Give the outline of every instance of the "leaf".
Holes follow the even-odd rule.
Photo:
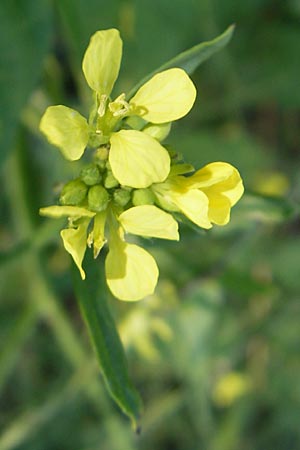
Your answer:
[[[92,258],[91,251],[88,251],[84,262],[84,266],[87,276],[85,281],[81,280],[78,270],[74,265],[73,275],[75,291],[82,315],[84,319],[90,335],[91,340],[97,355],[103,377],[107,388],[110,394],[125,414],[130,418],[135,429],[138,430],[138,423],[141,407],[141,401],[139,395],[132,384],[129,377],[125,353],[105,297],[106,293],[105,281],[100,275],[99,270],[99,266]]]
[[[193,73],[197,67],[212,56],[212,55],[220,50],[229,43],[234,31],[235,25],[231,25],[219,36],[212,40],[211,41],[203,42],[181,53],[158,68],[145,77],[132,88],[128,95],[128,100],[132,97],[142,85],[148,81],[155,74],[170,68],[176,67],[184,69],[189,74]]]
[[[291,220],[297,215],[299,214],[299,208],[287,199],[282,197],[274,197],[268,196],[258,193],[246,191],[246,193],[235,209],[235,221],[239,221],[242,223],[246,224],[253,221],[261,223],[280,223]]]
[[[0,117],[0,162],[2,163],[13,146],[21,111],[26,104],[40,76],[43,62],[43,58],[47,51],[50,40],[51,22],[51,6],[49,0],[42,0],[38,2],[34,0],[21,0],[15,1],[1,2],[0,15],[0,96],[1,100]]]
[[[78,76],[78,69],[81,65],[82,59],[89,42],[90,37],[94,32],[111,27],[118,28],[119,16],[119,2],[107,2],[103,8],[98,0],[76,0],[55,0],[54,2],[61,22],[62,30],[64,36],[71,51],[67,56],[71,58],[71,62],[73,67],[76,72],[75,75]],[[99,14],[99,2],[100,4],[101,14]]]

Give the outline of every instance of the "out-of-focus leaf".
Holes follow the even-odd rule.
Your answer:
[[[88,252],[84,262],[84,266],[86,273],[86,280],[82,281],[79,274],[78,269],[74,267],[74,283],[76,295],[96,353],[104,380],[110,394],[125,414],[129,416],[136,430],[138,427],[138,423],[141,407],[141,401],[139,396],[132,384],[129,377],[126,358],[116,327],[114,320],[111,315],[105,298],[106,294],[105,281],[100,275],[98,265],[92,258],[90,252]]]
[[[234,268],[229,268],[220,277],[222,284],[229,292],[234,293],[240,296],[240,297],[245,296],[257,295],[269,293],[272,289],[272,285],[268,282],[256,279],[251,273],[244,271],[238,270]]]
[[[32,304],[27,307],[25,307],[23,311],[19,313],[18,317],[5,335],[0,337],[7,344],[1,348],[0,355],[0,392],[4,384],[14,365],[20,354],[21,348],[24,342],[33,331],[37,314],[36,311]],[[6,316],[3,322],[10,323]]]
[[[117,27],[118,23],[119,2],[107,2],[104,4],[98,0],[76,0],[56,0],[55,2],[59,13],[63,28],[63,32],[66,36],[72,52],[73,62],[74,68],[78,73],[80,67],[84,52],[88,45],[90,37],[95,31],[108,28]]]
[[[275,23],[265,27],[262,27],[255,37],[253,44],[254,48],[248,58],[243,59],[241,64],[242,72],[241,76],[248,89],[250,99],[252,103],[264,103],[269,100],[276,100],[283,108],[294,108],[300,106],[299,80],[300,62],[298,56],[298,47],[294,44],[300,40],[300,31],[298,26],[293,26],[282,23]],[[259,65],[259,72],[256,69]]]
[[[189,75],[201,64],[209,58],[215,53],[222,49],[230,40],[234,31],[234,25],[230,25],[225,32],[213,40],[201,43],[181,53],[155,70],[149,74],[134,86],[128,95],[128,98],[131,98],[139,88],[141,86],[153,76],[157,73],[170,68],[177,67],[184,69]]]
[[[284,198],[270,197],[254,193],[246,193],[235,209],[235,220],[246,223],[249,221],[255,221],[265,223],[279,223],[291,219],[297,212],[297,208]]]
[[[1,2],[0,13],[0,96],[1,100],[0,115],[0,163],[2,163],[14,143],[14,138],[19,121],[21,112],[37,82],[41,72],[44,56],[47,50],[50,38],[51,22],[51,8],[49,0],[42,0],[38,2],[34,0],[14,0]]]
[[[267,145],[262,143],[252,135],[233,122],[222,127],[216,128],[203,127],[197,131],[178,130],[168,137],[168,142],[173,146],[175,151],[182,152],[186,159],[197,169],[209,163],[216,161],[225,161],[235,166],[239,171],[246,185],[254,190],[255,186],[254,181],[258,173],[269,170],[274,163],[274,157],[270,149]]]

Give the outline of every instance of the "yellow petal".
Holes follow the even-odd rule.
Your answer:
[[[96,213],[88,210],[84,208],[75,206],[62,206],[54,205],[48,207],[40,208],[39,213],[40,215],[49,217],[53,218],[70,217],[79,217],[77,218],[84,217],[91,217],[95,216]]]
[[[82,267],[82,263],[86,249],[87,244],[86,239],[87,241],[87,228],[89,224],[89,220],[85,220],[79,224],[77,228],[70,228],[62,230],[60,234],[63,240],[63,243],[66,250],[72,257],[74,261],[80,272],[81,276],[84,281],[85,277],[85,273]]]
[[[242,180],[238,170],[230,164],[221,162],[216,162],[210,164],[199,170],[191,177],[189,178],[190,186],[203,190],[209,198],[213,195],[221,194],[229,199],[231,207],[241,198],[244,191]]]
[[[172,216],[153,205],[143,205],[130,208],[121,214],[118,219],[126,232],[138,235],[174,240],[179,240],[178,225],[176,221]]]
[[[164,181],[169,174],[170,166],[170,158],[168,152],[154,139],[140,131],[132,130],[122,130],[111,135],[111,144],[109,160],[113,174],[120,184],[137,188],[146,188],[152,184]]]
[[[192,189],[188,191],[183,193],[176,193],[172,194],[172,200],[185,216],[200,227],[207,229],[211,228],[211,224],[208,217],[208,200],[205,194],[198,190]]]
[[[234,172],[237,171],[233,166],[227,163],[221,162],[216,162],[208,164],[199,170],[194,173],[189,179],[190,185],[194,188],[210,187],[211,186],[227,180],[231,177]]]
[[[139,246],[132,244],[128,244],[124,242],[122,246],[114,246],[109,252],[106,259],[105,264],[107,283],[113,295],[121,300],[130,301],[137,301],[153,293],[157,283],[159,272],[155,260],[149,253]]]
[[[231,207],[230,200],[226,196],[219,194],[221,195],[211,195],[209,198],[209,210],[208,215],[211,222],[221,226],[225,225],[229,222],[230,218],[230,213]]]
[[[102,248],[106,242],[105,235],[105,226],[107,213],[108,212],[104,211],[97,214],[94,219],[94,225],[92,235],[93,233],[93,242],[94,258],[96,258],[99,254]]]
[[[62,105],[48,107],[41,120],[40,125],[40,130],[45,134],[49,141],[51,143],[59,148],[67,160],[78,160],[83,154],[89,139],[89,126],[85,118],[77,112],[77,111]]]
[[[231,206],[234,206],[242,196],[244,192],[244,188],[242,180],[238,172],[239,171],[236,171],[229,180],[223,182],[221,188],[222,195],[223,195],[229,199]]]
[[[83,59],[82,68],[88,84],[92,89],[100,94],[100,95],[105,94],[109,96],[112,90],[114,84],[118,76],[122,54],[122,41],[119,34],[119,31],[115,29],[109,29],[107,30],[97,31],[91,38],[90,42]]]
[[[196,88],[191,80],[184,70],[177,68],[171,68],[155,75],[139,89],[130,102],[133,108],[133,113],[135,112],[148,122],[159,123],[170,122],[178,119],[184,116],[189,112],[193,105],[196,97]]]
[[[208,229],[212,226],[208,217],[208,198],[204,193],[196,189],[186,189],[185,182],[185,178],[181,178],[177,177],[177,180],[164,183],[160,185],[154,186],[152,188],[161,204],[167,209],[181,212],[193,222],[203,228]]]

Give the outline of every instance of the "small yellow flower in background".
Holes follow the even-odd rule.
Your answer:
[[[252,185],[255,186],[255,190],[261,194],[276,197],[284,197],[287,193],[290,187],[290,181],[288,177],[282,172],[275,171],[271,172],[266,172],[265,170],[264,174],[259,173],[256,176]]]
[[[218,380],[213,392],[213,399],[217,405],[223,407],[227,407],[231,405],[239,398],[246,394],[251,390],[252,386],[251,380],[247,374],[236,372],[228,373]]]
[[[171,213],[183,214],[200,227],[208,230],[213,224],[224,225],[229,222],[231,209],[244,192],[241,177],[236,169],[229,164],[221,162],[212,163],[197,171],[191,165],[178,162],[160,142],[170,133],[171,122],[185,116],[192,107],[196,96],[196,89],[185,71],[179,68],[172,68],[156,74],[139,89],[128,102],[123,92],[113,101],[110,96],[119,72],[122,53],[122,42],[117,29],[97,31],[92,37],[83,59],[83,70],[87,83],[93,92],[94,104],[88,121],[75,110],[62,105],[50,106],[42,117],[40,128],[50,142],[59,148],[65,158],[72,161],[80,159],[87,146],[94,149],[92,162],[82,168],[79,177],[66,183],[61,192],[59,205],[42,208],[39,214],[53,218],[68,217],[68,226],[60,232],[65,249],[72,257],[84,281],[86,275],[82,265],[87,247],[92,247],[96,259],[106,243],[109,249],[106,257],[105,266],[107,284],[113,295],[121,300],[136,301],[154,293],[159,273],[155,260],[151,254],[138,245],[126,242],[126,234],[163,239],[179,240],[178,224]]]

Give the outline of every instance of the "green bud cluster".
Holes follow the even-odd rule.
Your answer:
[[[80,176],[82,180],[86,185],[91,186],[95,185],[100,183],[102,179],[102,176],[98,167],[96,164],[89,164],[89,165],[82,169]]]
[[[80,171],[80,177],[73,180],[65,184],[61,192],[59,201],[63,205],[82,206],[94,212],[100,212],[105,210],[110,202],[112,202],[119,207],[123,208],[132,206],[151,205],[155,204],[155,196],[150,188],[137,189],[121,186],[113,174],[108,159],[108,148],[104,146],[97,149],[94,155],[94,162],[87,165]]]
[[[80,177],[66,183],[62,189],[59,200],[62,205],[81,206],[95,212],[100,212],[106,209],[110,201],[123,208],[127,205],[131,204],[132,196],[131,194],[132,188],[122,187],[112,173],[108,159],[108,148],[104,146],[96,150],[94,157],[94,162],[87,165],[80,171]]]
[[[115,188],[119,186],[119,182],[118,181],[114,176],[111,170],[108,169],[106,172],[104,179],[104,184],[105,188],[110,189]]]
[[[131,198],[131,193],[129,190],[122,188],[118,189],[116,189],[113,194],[113,196],[115,203],[117,203],[119,206],[124,207],[128,204]]]
[[[90,188],[88,192],[88,205],[89,209],[96,212],[100,212],[106,209],[107,206],[110,199],[109,193],[108,192],[104,187],[99,184],[91,187]]]
[[[59,199],[61,204],[64,205],[69,205],[74,206],[78,205],[83,202],[86,197],[88,191],[88,187],[83,181],[79,179],[75,179],[65,184],[63,188]]]

